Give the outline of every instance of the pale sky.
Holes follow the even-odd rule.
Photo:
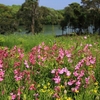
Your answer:
[[[81,0],[39,0],[39,4],[40,6],[44,6],[56,9],[63,9],[67,6],[69,5],[67,4],[70,4],[74,2],[81,3]],[[7,5],[11,5],[15,4],[16,5],[20,5],[26,1],[24,0],[0,0],[0,3],[3,4]]]

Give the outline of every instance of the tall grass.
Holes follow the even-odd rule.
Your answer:
[[[11,48],[16,45],[24,48],[26,52],[27,51],[28,51],[33,47],[44,41],[47,43],[49,43],[53,41],[54,41],[54,39],[52,35],[45,35],[41,34],[37,35],[28,35],[26,34],[22,35],[24,34],[20,34],[16,35],[18,34],[14,34],[12,35],[0,35],[0,46],[6,46],[10,48]]]
[[[9,35],[0,35],[0,46],[6,46],[10,48],[11,48],[16,45],[19,46],[25,47],[24,48],[26,51],[31,49],[33,47],[41,43],[41,42],[45,42],[47,44],[51,45],[55,43],[55,42],[59,42],[60,45],[60,42],[63,46],[63,43],[65,47],[70,47],[72,45],[76,46],[76,47],[81,44],[88,44],[86,43],[90,44],[97,43],[99,44],[95,46],[99,46],[97,47],[100,48],[100,45],[99,40],[100,36],[96,35],[87,35],[86,38],[88,39],[85,39],[85,36],[68,36],[56,37],[52,34],[53,35],[47,34],[48,35],[44,34],[33,35],[21,34],[13,34]]]

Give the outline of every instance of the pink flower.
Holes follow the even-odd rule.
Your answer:
[[[68,62],[71,63],[74,61],[70,58],[68,58]]]
[[[91,57],[90,62],[91,64],[95,64],[96,60],[96,58],[95,57]]]
[[[85,83],[88,84],[89,84],[90,77],[86,78],[85,79]]]
[[[37,93],[33,94],[35,97],[38,97],[39,95],[40,94]]]
[[[65,68],[59,69],[58,73],[61,74],[66,73],[66,76],[70,76],[71,74],[70,70],[69,72],[68,69],[66,67]]]
[[[15,100],[16,98],[16,94],[10,93],[11,97],[12,100]]]
[[[14,67],[16,67],[20,66],[21,62],[15,62],[14,65]]]
[[[69,58],[70,58],[72,54],[67,50],[65,50],[65,55]]]
[[[20,81],[22,79],[22,75],[17,76],[19,75],[15,75],[15,77],[14,77],[16,81]]]
[[[52,47],[53,52],[54,51],[57,50],[57,45],[55,43]]]
[[[86,64],[88,67],[90,64],[90,63],[87,59]]]
[[[3,63],[1,59],[0,62],[0,68],[3,68]]]
[[[77,77],[79,74],[76,70],[74,73],[73,71],[73,75]]]
[[[77,78],[79,80],[85,75],[84,72],[84,70],[82,70]]]
[[[78,80],[75,84],[78,86],[82,85],[80,84],[82,83]]]
[[[59,69],[58,73],[59,71],[59,74],[63,74],[64,72],[64,68],[60,69]]]
[[[46,57],[41,57],[41,60],[44,61],[46,60]]]
[[[54,90],[57,92],[60,92],[60,87],[59,86],[55,86]]]
[[[77,85],[75,88],[71,88],[72,92],[76,92],[80,89],[79,88]]]
[[[15,70],[17,69],[15,69],[14,72],[15,76],[14,77],[16,81],[22,80],[24,73],[25,72],[20,72],[20,69]]]
[[[86,74],[83,74],[86,72],[83,70],[82,69],[79,76],[82,77]]]
[[[67,76],[69,77],[71,74],[71,72],[67,70],[66,75]]]
[[[56,69],[53,69],[51,72],[53,75],[56,71]]]
[[[67,73],[68,69],[65,67],[64,69],[63,67],[63,72]]]
[[[79,62],[78,63],[75,67],[75,70],[79,70],[80,68],[81,67],[82,67],[84,63],[84,59],[83,59]]]
[[[60,98],[58,94],[56,93],[54,93],[53,98]]]
[[[55,83],[59,84],[61,80],[60,76],[56,76],[55,78],[52,79],[56,82]]]
[[[24,56],[24,54],[23,53],[19,53],[19,57],[21,61]]]
[[[17,95],[20,96],[21,94],[21,90],[22,89],[18,88]]]
[[[78,64],[75,66],[75,70],[79,70],[81,66]]]
[[[2,60],[0,60],[0,64],[2,64]]]
[[[40,55],[37,56],[39,60],[41,57]]]
[[[45,51],[49,50],[49,48],[50,47],[46,46],[44,48]]]
[[[29,59],[30,63],[34,65],[36,62],[35,57],[36,56],[31,53],[29,57]]]
[[[0,82],[4,80],[2,79],[4,78],[0,77]]]
[[[26,68],[30,68],[29,67],[27,60],[25,60],[24,63],[26,67]]]
[[[71,73],[66,67],[64,69],[63,67],[63,71],[67,74],[65,75],[69,77],[71,74]]]
[[[36,51],[37,50],[37,46],[36,46],[32,48],[32,51]]]
[[[96,58],[91,56],[88,56],[86,59],[86,65],[88,66],[92,64],[95,64],[96,60]]]
[[[31,84],[29,88],[31,90],[35,90],[34,84]]]
[[[87,52],[88,50],[89,45],[87,43],[83,49],[84,52]]]
[[[19,73],[19,69],[15,69],[14,72],[14,74],[18,74]]]
[[[60,49],[59,52],[59,56],[62,60],[64,56],[64,51],[61,47]]]
[[[68,82],[69,87],[70,86],[72,85],[77,81],[75,80],[69,79],[71,80]]]

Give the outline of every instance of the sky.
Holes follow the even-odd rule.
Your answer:
[[[74,2],[81,3],[81,0],[39,0],[39,6],[46,6],[47,7],[57,9],[55,10],[63,9],[67,6],[69,5],[67,4],[70,4]],[[11,5],[15,4],[16,5],[20,5],[26,1],[24,0],[0,0],[0,4]]]

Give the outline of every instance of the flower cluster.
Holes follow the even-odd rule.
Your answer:
[[[52,99],[63,100],[71,100],[73,99],[69,96],[76,93],[78,93],[86,89],[92,84],[96,82],[95,74],[94,70],[96,61],[96,59],[92,54],[91,50],[89,49],[91,46],[87,44],[87,45],[81,47],[81,49],[77,49],[73,46],[67,49],[56,44],[55,44],[51,46],[46,45],[43,41],[43,43],[38,45],[38,46],[33,47],[31,51],[27,53],[21,48],[17,46],[15,46],[11,49],[6,48],[0,48],[0,82],[2,85],[6,83],[10,86],[6,86],[4,85],[1,89],[2,95],[6,94],[6,96],[9,92],[10,98],[12,100],[25,100],[30,97],[32,99],[37,100],[42,97],[42,100]],[[8,90],[10,91],[6,91],[6,87]]]
[[[55,81],[55,83],[59,84],[61,81],[60,75],[65,74],[67,76],[65,77],[70,77],[71,73],[66,67],[61,69],[60,68],[58,69],[54,69],[50,72],[56,76],[52,79]]]

